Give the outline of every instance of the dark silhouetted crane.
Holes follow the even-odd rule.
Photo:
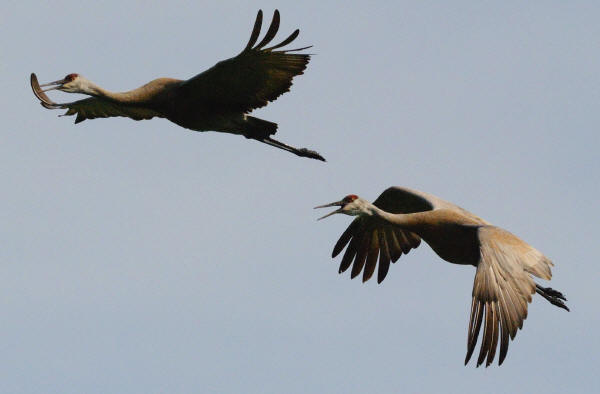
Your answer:
[[[187,81],[169,78],[159,78],[131,91],[118,93],[107,91],[78,74],[69,74],[64,79],[39,86],[36,75],[31,73],[31,84],[35,94],[46,109],[67,109],[66,115],[76,115],[75,124],[88,119],[122,116],[137,120],[163,117],[183,127],[197,131],[215,131],[241,135],[293,153],[299,156],[325,161],[323,157],[315,151],[290,146],[271,138],[277,131],[278,124],[247,115],[254,109],[263,107],[290,89],[294,77],[303,73],[310,58],[309,54],[293,53],[310,47],[275,50],[290,44],[300,33],[296,29],[291,35],[277,45],[266,47],[274,38],[279,28],[280,16],[276,9],[269,28],[262,40],[256,45],[262,25],[262,11],[259,11],[248,44],[239,55],[221,62]],[[87,94],[92,97],[68,103],[55,103],[43,92],[56,89],[66,92]],[[51,88],[42,90],[46,85]]]

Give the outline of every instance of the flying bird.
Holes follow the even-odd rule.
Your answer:
[[[271,138],[277,132],[277,124],[248,115],[252,110],[263,107],[290,89],[294,77],[303,74],[311,55],[297,52],[309,48],[280,49],[294,41],[300,33],[298,29],[277,45],[266,47],[274,38],[279,28],[280,14],[275,10],[271,24],[262,40],[256,45],[261,29],[263,14],[259,9],[249,41],[241,53],[234,57],[220,62],[211,68],[187,80],[168,78],[159,78],[131,91],[116,93],[104,89],[76,73],[69,74],[63,79],[40,86],[35,74],[31,73],[31,85],[34,93],[44,107],[50,109],[67,109],[65,115],[76,115],[75,123],[90,119],[120,116],[138,120],[160,117],[165,118],[185,128],[197,131],[214,131],[241,135],[290,152],[299,156],[325,161],[319,153],[305,148],[296,148]],[[67,103],[54,103],[44,92],[54,89],[70,93],[82,93],[93,97]]]
[[[427,193],[400,187],[389,187],[372,204],[356,195],[349,195],[339,201],[317,207],[340,206],[335,210],[319,219],[338,213],[357,216],[335,244],[331,257],[335,257],[347,246],[339,268],[340,274],[352,266],[351,275],[352,279],[363,272],[363,283],[373,275],[379,258],[377,281],[381,283],[386,276],[391,262],[396,262],[402,255],[419,246],[422,238],[442,259],[455,264],[476,266],[472,298],[465,365],[470,359],[476,346],[482,322],[484,322],[482,342],[477,362],[478,367],[485,361],[487,367],[493,362],[500,337],[499,366],[504,360],[508,351],[509,337],[513,339],[527,317],[527,306],[536,292],[555,306],[568,310],[563,294],[551,288],[542,287],[533,281],[532,275],[550,281],[552,262],[540,252],[516,236],[453,204]]]

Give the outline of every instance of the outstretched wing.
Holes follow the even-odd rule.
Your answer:
[[[503,362],[508,350],[509,338],[514,339],[518,329],[522,328],[523,322],[527,316],[528,303],[532,301],[530,296],[536,292],[536,286],[530,274],[545,279],[551,279],[550,268],[553,264],[540,252],[509,232],[493,226],[483,226],[478,229],[478,236],[480,243],[480,259],[475,276],[469,325],[467,354],[465,360],[465,365],[469,360],[477,343],[482,321],[484,321],[483,336],[477,366],[481,365],[486,359],[486,368],[493,362],[500,337],[500,347],[499,366]]]
[[[180,97],[198,104],[202,104],[206,107],[217,108],[228,111],[237,111],[246,113],[266,105],[290,89],[293,77],[302,74],[310,58],[308,54],[290,53],[311,47],[283,50],[275,50],[292,42],[299,35],[299,29],[295,30],[291,35],[280,43],[268,48],[264,48],[275,36],[279,28],[280,18],[279,11],[275,10],[271,24],[263,39],[255,46],[261,29],[263,12],[259,10],[249,42],[243,51],[235,57],[220,62],[211,68],[183,83],[179,89]]]
[[[92,97],[68,103],[55,103],[43,92],[39,85],[36,75],[32,73],[30,79],[32,89],[37,98],[39,99],[42,106],[49,109],[68,109],[64,115],[77,115],[74,123],[79,123],[87,119],[101,118],[122,116],[137,120],[150,119],[155,116],[160,116],[160,114],[147,108],[138,107],[119,104],[100,98]]]
[[[339,268],[339,273],[345,272],[352,264],[351,278],[356,277],[363,270],[363,282],[371,278],[374,272],[379,256],[378,283],[382,282],[387,274],[391,262],[396,262],[402,254],[406,254],[412,249],[418,247],[421,241],[420,237],[414,233],[402,230],[376,217],[370,217],[357,217],[340,237],[333,250],[331,257],[335,257],[347,246]],[[387,212],[394,213],[412,213],[432,210],[442,206],[446,202],[426,193],[399,187],[391,187],[386,190],[374,201],[374,205]]]
[[[402,254],[406,254],[412,249],[418,247],[421,241],[420,237],[411,232],[407,232],[371,218],[359,217],[354,220],[338,240],[332,253],[332,257],[335,257],[348,245],[339,267],[339,273],[345,272],[352,264],[351,279],[363,272],[363,282],[371,278],[375,270],[379,255],[379,264],[377,280],[380,284],[387,274],[391,262],[396,262]]]

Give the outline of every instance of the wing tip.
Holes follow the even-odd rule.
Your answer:
[[[39,84],[36,74],[32,72],[30,76],[30,84],[33,92],[36,97],[40,102],[42,106],[48,109],[56,109],[61,107],[60,105],[54,102],[44,93]]]
[[[262,24],[263,14],[262,9],[259,9],[258,13],[257,14],[251,35],[247,44],[245,48],[244,47],[244,51],[251,49],[252,47],[256,42],[259,36]]]
[[[280,21],[280,15],[278,10],[276,9],[274,12],[272,20],[266,33],[261,42],[254,47],[253,50],[259,50],[261,49],[274,39],[279,29]]]
[[[289,44],[296,39],[300,32],[299,28],[295,29],[290,35],[280,43],[267,48],[263,48],[274,39],[279,29],[280,23],[280,13],[278,9],[274,9],[273,17],[266,34],[260,42],[255,46],[261,31],[263,17],[263,13],[261,9],[259,9],[250,38],[244,50],[244,51],[251,50],[256,50],[271,51]],[[312,45],[306,47],[287,50],[275,51],[282,53],[304,50],[312,47]]]

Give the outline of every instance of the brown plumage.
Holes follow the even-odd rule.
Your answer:
[[[67,109],[66,115],[76,115],[75,123],[90,119],[120,116],[138,120],[160,117],[166,118],[182,127],[197,131],[216,131],[241,135],[293,153],[299,156],[325,161],[317,152],[303,148],[296,148],[271,138],[277,132],[277,124],[247,115],[253,110],[263,107],[290,89],[294,77],[303,73],[310,58],[309,54],[294,53],[308,48],[277,50],[294,41],[299,33],[298,29],[279,44],[265,48],[274,38],[279,28],[280,14],[275,10],[271,24],[263,39],[256,45],[262,25],[262,11],[259,10],[250,39],[242,52],[234,57],[220,62],[211,68],[186,81],[169,78],[159,78],[131,91],[119,93],[109,92],[77,74],[69,74],[64,79],[40,86],[35,75],[31,73],[31,85],[34,93],[44,107],[50,109]],[[43,92],[56,89],[71,93],[83,93],[93,97],[69,103],[55,103]],[[45,86],[53,86],[45,90],[41,88]]]
[[[317,207],[340,206],[340,208],[322,217],[321,219],[336,213],[358,216],[348,227],[334,246],[332,257],[336,257],[346,247],[339,269],[340,274],[352,266],[351,275],[352,279],[363,271],[363,282],[373,276],[379,256],[378,283],[385,279],[391,262],[396,262],[402,255],[419,246],[422,238],[442,259],[455,264],[472,265],[477,267],[472,294],[472,301],[465,364],[469,361],[476,345],[483,321],[483,337],[477,362],[477,367],[485,361],[487,367],[493,362],[497,346],[500,341],[499,366],[504,360],[508,351],[509,337],[513,339],[527,316],[527,305],[536,292],[556,306],[569,310],[565,304],[566,298],[558,291],[538,285],[531,279],[533,275],[550,281],[552,262],[540,252],[514,235],[453,204],[427,193],[400,187],[391,187],[384,191],[372,204],[354,195],[348,195],[343,200]]]

